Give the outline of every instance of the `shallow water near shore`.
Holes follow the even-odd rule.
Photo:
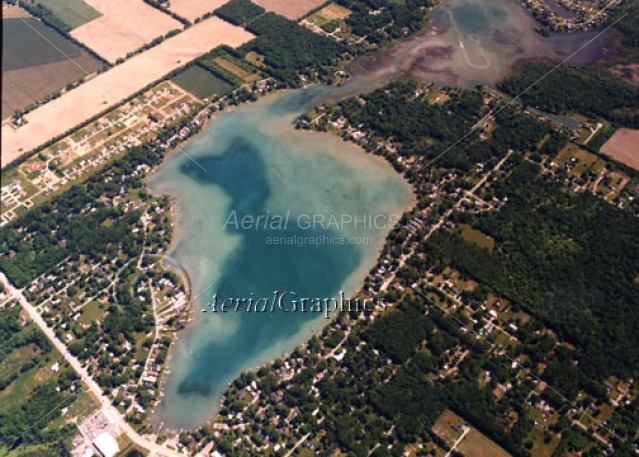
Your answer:
[[[352,91],[356,87],[362,90],[382,84],[390,78],[400,76],[431,82],[468,87],[478,84],[494,84],[509,75],[520,62],[531,59],[542,59],[557,62],[565,61],[569,65],[582,65],[613,55],[615,51],[608,47],[611,36],[608,32],[598,36],[598,30],[568,34],[556,33],[544,38],[534,30],[537,24],[520,3],[515,0],[445,0],[433,11],[431,20],[423,32],[410,39],[356,60],[352,66],[353,80],[349,83]]]
[[[294,116],[325,89],[314,88],[270,97],[252,105],[221,116],[199,137],[186,147],[186,152],[207,170],[202,170],[184,155],[176,152],[150,181],[151,189],[176,197],[180,202],[177,243],[171,255],[183,265],[190,274],[195,297],[205,290],[194,302],[194,322],[183,333],[173,350],[165,396],[158,413],[168,427],[177,428],[197,426],[211,417],[227,383],[243,370],[283,354],[328,322],[322,314],[294,312],[255,313],[244,311],[213,312],[206,305],[214,297],[272,297],[275,291],[294,293],[299,297],[335,297],[342,291],[351,295],[375,261],[388,229],[372,227],[367,223],[327,226],[330,215],[381,216],[378,226],[384,226],[385,217],[400,215],[412,202],[412,191],[387,163],[332,135],[294,130],[291,125]],[[270,216],[268,223],[246,230],[228,218],[234,214],[239,222],[245,216]],[[299,240],[293,244],[277,245],[268,243],[269,237]],[[309,227],[310,217],[323,216],[326,222]],[[289,220],[285,227],[274,223],[276,214]],[[311,239],[322,239],[323,245],[298,245]],[[365,244],[350,244],[350,237],[366,238]]]

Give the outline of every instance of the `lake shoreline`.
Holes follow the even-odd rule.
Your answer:
[[[389,210],[386,202],[378,208],[383,212],[390,211],[390,214],[400,217],[408,210],[412,209],[416,201],[414,189],[404,177],[390,166],[389,161],[384,157],[369,153],[359,146],[332,135],[321,135],[325,132],[307,132],[295,129],[294,124],[295,118],[306,111],[306,105],[298,109],[297,103],[301,100],[308,104],[314,104],[316,100],[314,92],[301,97],[286,100],[282,103],[289,103],[293,100],[293,109],[280,112],[280,106],[278,101],[275,108],[278,112],[278,119],[275,124],[283,133],[278,137],[280,141],[284,141],[292,148],[289,152],[292,158],[298,157],[297,141],[315,144],[330,144],[325,151],[329,156],[333,156],[335,160],[339,159],[340,168],[353,166],[349,157],[353,156],[355,163],[371,163],[371,170],[377,170],[371,177],[373,183],[385,176],[395,182],[394,186],[402,189],[401,193],[407,200],[398,207]],[[240,372],[256,370],[271,363],[275,359],[291,353],[298,346],[305,343],[315,334],[319,334],[326,325],[330,325],[331,319],[313,319],[299,323],[300,328],[293,333],[283,335],[272,347],[268,346],[256,354],[246,354],[250,358],[254,358],[255,362],[251,362]],[[192,215],[186,217],[181,199],[169,190],[177,184],[166,181],[159,188],[149,182],[156,177],[158,172],[168,166],[170,158],[174,156],[175,152],[179,152],[179,148],[173,148],[166,156],[160,165],[153,170],[151,177],[146,180],[147,187],[155,194],[169,195],[171,199],[173,233],[168,253],[172,257],[187,235],[183,229],[184,224],[192,223]],[[356,296],[361,290],[367,275],[368,269],[376,264],[386,244],[386,233],[379,240],[376,234],[374,244],[368,246],[368,250],[364,249],[363,252],[367,252],[366,258],[372,258],[371,262],[358,263],[359,273],[354,272],[347,277],[343,278],[343,290],[347,292],[349,296]],[[194,324],[200,321],[198,317],[200,308],[197,306],[191,307],[189,325],[178,334],[175,338],[170,351],[168,360],[173,360],[176,353],[175,345],[188,334],[188,341],[192,341],[194,329],[198,327]],[[253,109],[256,105],[258,110],[265,110],[274,109],[271,100],[276,97],[285,97],[289,93],[294,91],[289,89],[275,91],[265,95],[254,103],[246,104],[237,108]],[[210,136],[212,127],[220,118],[219,114],[232,114],[229,111],[214,113],[201,128],[197,133],[192,136],[185,142],[179,143],[182,147],[186,144],[193,145],[192,140],[201,138],[203,133]],[[205,423],[215,420],[215,414],[220,403],[223,399],[224,391],[215,399],[216,407],[211,409],[213,414],[208,414]],[[196,289],[200,288],[197,283],[203,280],[191,277],[193,292],[190,299],[194,303],[197,299]],[[155,409],[153,415],[166,419],[166,412],[160,404]],[[192,255],[187,250],[176,256],[181,264],[187,265],[184,261],[186,256]],[[161,428],[173,431],[181,429],[181,427],[170,427],[165,425]],[[170,370],[166,370],[162,382],[163,388],[167,377]],[[207,275],[201,268],[198,272],[201,278]],[[368,175],[364,174],[358,178],[362,183]],[[310,136],[319,136],[323,137],[319,140],[311,139]],[[162,395],[165,399],[167,389],[162,388]],[[299,151],[303,158],[310,153]],[[213,143],[208,143],[199,147],[211,147]],[[293,136],[292,143],[288,144],[289,135]],[[201,259],[196,259],[191,265],[196,265]],[[198,161],[198,154],[194,153],[193,157]],[[366,192],[378,192],[375,188]],[[272,126],[266,121],[267,129]],[[154,420],[156,427],[160,420]],[[170,364],[172,373],[176,371]],[[171,166],[175,167],[178,163],[174,162]],[[210,332],[216,332],[211,326]],[[186,355],[181,351],[181,358]],[[324,139],[331,137],[328,142]],[[185,160],[181,163],[189,164]],[[193,426],[197,428],[203,424]],[[233,106],[233,111],[238,111]],[[285,172],[284,179],[288,176]],[[320,149],[326,148],[322,145]],[[330,150],[339,152],[328,152]],[[338,149],[334,150],[337,144]],[[186,270],[190,272],[191,268]],[[210,165],[206,164],[209,169]],[[304,98],[308,96],[312,98]]]

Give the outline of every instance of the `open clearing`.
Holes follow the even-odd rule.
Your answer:
[[[635,130],[624,128],[619,128],[614,134],[601,148],[601,152],[624,164],[625,164],[639,171],[639,130]]]
[[[596,155],[588,152],[585,150],[580,148],[572,143],[568,143],[558,154],[554,161],[558,166],[571,166],[570,176],[579,176],[587,171],[597,175],[605,168],[605,161]]]
[[[69,28],[71,30],[83,25],[101,16],[101,14],[82,0],[66,0],[62,1],[58,0],[37,0],[37,3],[43,6],[49,10],[62,22],[66,24]]]
[[[273,12],[292,20],[297,20],[309,12],[325,3],[325,0],[254,0],[254,3],[262,7],[268,11]]]
[[[310,16],[307,20],[312,23],[320,27],[330,22],[337,20],[342,20],[347,18],[351,14],[350,10],[346,8],[336,4],[330,4],[325,7],[319,11]]]
[[[511,455],[491,440],[474,428],[472,428],[457,447],[457,450],[467,457],[511,457]]]
[[[433,427],[433,432],[442,439],[452,446],[456,443],[456,451],[460,452],[466,457],[511,457],[511,455],[498,445],[469,424],[469,423],[450,410],[445,410],[436,421]]]
[[[255,37],[242,28],[230,24],[216,17],[212,17],[193,26],[178,35],[106,72],[99,75],[57,99],[29,113],[24,118],[28,122],[17,130],[8,125],[2,126],[2,166],[48,141],[81,124],[176,69],[222,44],[236,48]]]
[[[174,29],[182,29],[183,25],[168,15],[154,8],[140,0],[85,0],[89,5],[100,12],[102,16],[72,31],[71,35],[108,61],[113,62],[140,48],[144,45]]]
[[[460,235],[467,241],[476,245],[481,248],[486,249],[491,252],[493,251],[494,247],[494,239],[480,231],[475,229],[469,225],[465,224],[460,224],[459,229]]]
[[[92,73],[99,68],[100,63],[88,53],[76,46],[59,33],[33,18],[19,8],[10,8],[10,16],[3,19],[2,92],[2,110],[1,115],[3,120],[9,117],[17,110],[23,109],[85,76],[85,72],[67,58],[58,50],[46,42],[47,39],[88,72]],[[4,8],[3,13],[8,11]]]
[[[230,0],[171,0],[169,9],[178,15],[192,22],[205,14],[213,11],[228,2]]]

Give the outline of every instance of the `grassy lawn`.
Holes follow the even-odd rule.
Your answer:
[[[214,95],[223,95],[231,91],[234,88],[228,83],[215,76],[211,73],[198,66],[192,66],[171,79],[172,81],[186,91],[201,99],[212,97]]]
[[[450,410],[445,410],[436,421],[433,429],[438,429],[447,435],[447,440],[451,446],[463,433],[462,429],[456,430],[452,426],[463,425],[470,428],[464,438],[455,449],[466,457],[509,457],[510,455],[498,445],[474,428],[469,426],[467,422]]]
[[[0,413],[6,413],[9,409],[25,400],[36,387],[51,377],[53,380],[56,376],[52,376],[51,371],[45,368],[35,367],[23,373],[12,383],[0,393]]]
[[[560,441],[557,437],[553,437],[550,443],[545,443],[544,438],[544,433],[538,428],[534,428],[530,434],[528,438],[533,442],[533,447],[531,453],[532,457],[552,457],[553,454]]]
[[[90,323],[97,320],[99,321],[105,312],[104,310],[100,309],[100,303],[96,301],[90,302],[82,308],[82,314],[79,319],[82,323],[87,324],[92,324]]]
[[[336,4],[330,4],[321,10],[307,18],[308,21],[320,27],[332,21],[344,19],[348,17],[352,13],[349,9]]]
[[[20,447],[10,450],[7,448],[0,448],[0,457],[58,457],[60,454],[58,449],[50,444],[35,444],[33,445],[21,445]]]
[[[38,0],[37,2],[51,11],[55,16],[72,29],[74,29],[101,16],[99,12],[81,0],[66,0],[62,1],[58,0]]]
[[[564,166],[570,164],[574,166],[570,174],[573,175],[578,176],[587,171],[589,171],[595,174],[599,174],[605,166],[605,161],[597,156],[582,149],[572,143],[568,143],[558,154],[554,161],[560,166]]]
[[[137,446],[126,436],[123,434],[116,438],[120,449],[120,451],[116,456],[125,456],[129,453],[135,450],[139,451],[142,455],[147,456],[149,453],[147,449],[141,448]]]
[[[2,180],[3,186],[17,180],[22,188],[26,192],[26,196],[22,198],[27,198],[38,192],[38,188],[29,181],[22,173],[18,171],[18,168],[14,168],[2,173]]]

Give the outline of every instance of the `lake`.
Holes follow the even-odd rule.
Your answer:
[[[391,216],[400,216],[412,203],[412,191],[385,161],[331,135],[295,130],[290,126],[295,116],[312,105],[325,89],[315,88],[268,97],[247,107],[222,115],[184,150],[207,171],[177,151],[150,180],[152,190],[174,196],[180,203],[177,239],[171,256],[189,272],[196,299],[193,304],[194,322],[181,336],[172,353],[169,377],[159,415],[172,429],[199,425],[211,417],[227,383],[242,371],[274,358],[292,348],[329,321],[323,315],[307,312],[247,312],[244,306],[238,311],[213,312],[207,304],[214,297],[271,297],[275,291],[294,293],[301,297],[335,298],[341,290],[347,295],[354,293],[375,262],[391,224]],[[239,225],[243,218],[263,216],[258,227]],[[339,216],[338,224],[331,223],[330,216]],[[290,244],[273,244],[275,237]],[[377,224],[372,224],[367,216],[377,217]],[[279,216],[289,224],[276,224]]]

